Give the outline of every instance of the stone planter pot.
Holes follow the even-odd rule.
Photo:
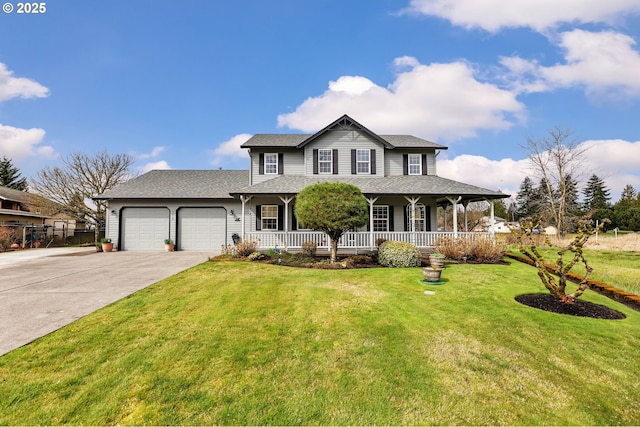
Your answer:
[[[440,257],[430,256],[429,259],[431,267],[440,269],[444,268],[444,257]]]
[[[423,270],[424,280],[427,282],[439,282],[441,279],[441,274],[442,270],[441,268],[425,267]]]

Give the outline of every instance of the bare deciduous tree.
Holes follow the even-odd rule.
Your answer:
[[[571,139],[573,131],[556,127],[548,130],[548,136],[540,139],[527,138],[527,144],[522,146],[527,153],[535,174],[543,185],[547,206],[542,208],[550,215],[556,226],[560,237],[564,237],[568,229],[568,203],[572,190],[569,185],[571,178],[576,179],[582,175],[583,168],[584,154],[587,148],[581,147],[575,139]]]
[[[37,173],[32,180],[31,187],[35,192],[64,207],[65,211],[77,218],[86,220],[96,225],[96,232],[105,225],[107,202],[102,200],[93,201],[91,198],[104,192],[130,179],[132,175],[130,168],[134,160],[132,156],[124,154],[109,155],[105,150],[93,156],[78,152],[73,153],[62,159],[64,167],[46,167]]]

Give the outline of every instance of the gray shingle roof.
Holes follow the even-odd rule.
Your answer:
[[[253,194],[257,195],[264,194],[292,195],[296,194],[309,185],[319,182],[344,182],[355,185],[366,195],[426,195],[438,197],[453,196],[462,196],[464,200],[480,200],[484,198],[504,198],[509,196],[499,191],[494,191],[436,176],[392,176],[372,178],[368,177],[342,177],[289,175],[270,179],[252,186],[248,186],[231,193],[235,195],[246,194]]]
[[[296,148],[313,135],[307,134],[256,134],[240,146],[243,148],[256,148],[260,147],[264,148],[271,147]],[[448,147],[410,135],[378,135],[383,139],[388,142],[391,147],[396,148],[424,148],[447,149]]]
[[[93,198],[96,199],[121,199],[125,198],[152,199],[158,198],[175,199],[208,198],[217,199],[232,198],[231,193],[246,186],[249,181],[249,170],[152,170]]]

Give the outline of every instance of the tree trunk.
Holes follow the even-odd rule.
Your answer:
[[[332,264],[336,262],[337,254],[338,239],[331,239],[331,244],[330,263],[332,263]]]

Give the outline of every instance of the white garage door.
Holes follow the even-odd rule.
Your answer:
[[[225,244],[226,226],[226,211],[222,208],[180,208],[177,213],[178,219],[178,250],[218,250]]]
[[[168,208],[138,208],[128,207],[123,209],[123,214],[122,218],[123,224],[123,250],[164,250],[164,240],[169,238],[169,229],[170,213]]]

